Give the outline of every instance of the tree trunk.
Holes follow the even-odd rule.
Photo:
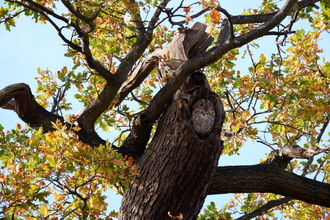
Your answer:
[[[157,219],[158,220],[175,218],[180,219],[196,219],[206,197],[212,177],[215,172],[223,146],[220,136],[221,129],[224,119],[224,111],[221,101],[217,95],[210,91],[205,75],[201,71],[196,71],[189,76],[185,82],[168,103],[159,121],[155,135],[138,162],[140,169],[140,174],[136,182],[132,183],[130,190],[123,197],[119,220]],[[174,71],[186,60],[204,51],[213,40],[205,32],[205,25],[199,23],[191,29],[183,29],[164,50],[164,54],[170,54],[169,60],[165,60],[159,64],[158,72],[161,79],[166,79],[168,74],[175,76]]]
[[[223,121],[224,111],[220,100],[216,94],[205,88],[200,87],[186,93],[177,94],[178,98],[172,101],[165,110],[162,116],[153,139],[138,163],[140,167],[141,172],[137,182],[132,184],[130,191],[124,195],[120,212],[120,220],[147,219],[170,219],[170,216],[178,216],[182,215],[184,219],[196,219],[206,197],[210,182],[218,164],[218,160],[222,150],[222,143],[220,139],[220,133]],[[194,103],[202,99],[207,99],[213,103],[215,112],[215,121],[214,126],[210,134],[201,135],[195,132],[192,123],[191,117]]]

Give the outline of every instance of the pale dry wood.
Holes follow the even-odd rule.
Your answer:
[[[205,32],[207,26],[203,24],[198,22],[190,29],[184,28],[178,30],[170,43],[162,49],[158,49],[153,52],[149,55],[135,68],[130,77],[127,81],[123,83],[118,93],[119,95],[119,100],[115,105],[119,105],[124,99],[133,89],[137,88],[156,66],[158,65],[158,72],[160,79],[160,83],[162,87],[168,79],[164,80],[171,71],[175,70],[183,63],[192,57],[199,55],[207,49],[213,41],[214,39]]]
[[[166,46],[162,49],[157,50],[148,56],[147,61],[144,62],[144,65],[149,64],[156,61],[158,65],[160,81],[164,83],[164,87],[154,96],[146,110],[135,119],[132,130],[121,147],[123,151],[136,158],[140,158],[143,153],[149,138],[152,126],[162,113],[166,105],[173,97],[173,96],[187,79],[189,75],[193,74],[195,72],[192,72],[182,79],[182,82],[177,81],[176,85],[167,86],[165,82],[177,76],[172,76],[173,72],[189,59],[188,56],[192,56],[192,54],[199,54],[203,52],[202,49],[206,49],[213,39],[209,37],[205,37],[205,25],[198,22],[192,29],[180,29],[175,36],[169,45]],[[131,82],[143,80],[149,74],[141,70],[144,68],[143,63],[134,71],[135,72],[129,82],[126,83],[128,86]],[[125,85],[125,92],[132,91],[137,84],[132,83],[130,87]],[[198,37],[191,37],[192,35],[199,36],[204,36],[202,44]],[[187,38],[189,39],[189,43],[184,43]],[[192,48],[196,48],[196,51],[192,51]],[[205,82],[205,75],[202,81]],[[201,44],[196,47],[195,44]],[[190,51],[188,55],[186,51]]]

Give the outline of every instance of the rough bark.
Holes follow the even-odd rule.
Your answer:
[[[16,112],[20,119],[27,123],[31,127],[38,130],[41,126],[45,132],[54,130],[52,123],[55,123],[57,119],[62,122],[64,121],[62,117],[56,115],[51,113],[38,104],[34,98],[28,85],[23,83],[19,83],[17,84],[13,84],[6,87],[0,90],[0,107],[3,108],[12,110]]]
[[[330,207],[330,185],[299,176],[291,172],[282,169],[273,165],[265,164],[257,164],[259,165],[247,166],[234,166],[218,167],[216,173],[213,178],[208,194],[210,195],[215,194],[238,193],[247,193],[251,192],[268,193],[273,193],[282,195],[314,204]]]
[[[179,76],[175,74],[175,70],[183,63],[193,56],[199,55],[204,50],[212,43],[213,39],[205,33],[206,25],[197,22],[191,29],[180,29],[173,41],[162,50],[157,50],[148,57],[145,63],[148,66],[160,59],[160,57],[167,57],[162,59],[162,62],[158,62],[160,71],[159,75],[161,79],[159,80],[167,80],[166,76],[169,74],[171,76],[168,81],[164,86],[154,97],[151,101],[147,109],[136,118],[131,132],[121,147],[122,151],[127,153],[136,159],[139,159],[142,155],[150,137],[150,132],[155,121],[159,118],[163,111],[164,107],[181,86],[187,79],[189,75],[195,71]],[[123,86],[121,91],[124,93],[135,88],[136,82],[144,79],[146,75],[143,66],[139,66],[130,80]],[[126,85],[132,85],[127,87]]]
[[[161,114],[163,109],[167,102],[186,80],[190,74],[216,61],[233,48],[236,48],[262,36],[281,22],[292,10],[297,0],[288,0],[281,10],[279,11],[266,22],[257,28],[252,30],[246,34],[236,37],[230,36],[230,29],[232,29],[232,24],[225,19],[222,24],[223,26],[216,44],[212,48],[205,52],[201,52],[195,56],[191,56],[186,53],[185,56],[189,58],[188,60],[179,65],[175,65],[176,69],[171,70],[172,76],[169,80],[152,99],[148,107],[138,118],[138,123],[133,124],[133,128],[132,131],[126,139],[122,147],[124,152],[128,153],[133,152],[132,156],[136,156],[139,158],[143,153],[148,140],[148,136],[150,132],[150,124],[152,124],[158,119]],[[144,141],[141,141],[140,137],[135,134],[140,134]],[[192,36],[200,32],[191,32]],[[141,154],[134,155],[137,151]],[[185,46],[184,50],[189,51]],[[169,54],[177,54],[172,52]]]
[[[142,159],[138,162],[141,168],[141,175],[137,183],[133,184],[131,190],[124,196],[121,219],[169,219],[168,211],[173,216],[183,214],[184,219],[195,219],[207,194],[219,194],[235,192],[270,192],[280,194],[312,203],[330,207],[330,194],[329,185],[308,179],[283,170],[290,158],[284,153],[286,161],[281,160],[266,164],[251,166],[229,167],[220,167],[216,169],[217,162],[222,148],[222,144],[219,139],[223,113],[220,100],[209,90],[204,78],[199,74],[192,74],[197,70],[216,61],[229,51],[266,34],[292,12],[313,4],[320,0],[305,0],[298,2],[298,7],[293,7],[297,1],[289,0],[279,12],[262,15],[242,16],[230,16],[222,22],[223,27],[216,45],[204,53],[205,49],[209,46],[210,38],[201,32],[190,32],[190,36],[181,42],[185,51],[184,63],[172,66],[172,61],[162,66],[162,70],[169,67],[166,71],[170,71],[173,76],[152,100],[148,108],[136,120],[131,134],[125,142],[121,152]],[[82,128],[79,132],[80,139],[87,144],[94,146],[105,143],[94,131],[94,123],[98,116],[109,107],[118,90],[122,100],[147,77],[160,58],[152,56],[141,65],[141,69],[136,70],[130,80],[121,86],[135,63],[141,56],[151,41],[152,33],[162,8],[165,8],[168,1],[164,0],[156,11],[151,21],[148,28],[144,28],[143,23],[139,15],[133,15],[138,32],[137,37],[137,43],[121,63],[116,73],[112,74],[93,58],[89,50],[88,35],[79,30],[77,25],[66,20],[62,20],[75,29],[84,42],[83,49],[62,37],[60,28],[56,27],[61,37],[71,48],[84,53],[89,66],[108,81],[108,84],[101,93],[79,118],[79,122]],[[21,119],[37,130],[41,126],[46,132],[53,129],[52,124],[57,120],[63,121],[62,117],[55,115],[42,108],[34,99],[29,87],[25,84],[16,84],[7,87],[0,91],[0,107],[14,110]],[[217,108],[217,124],[211,135],[204,140],[199,138],[194,132],[189,118],[192,104],[202,98],[209,99]],[[245,35],[234,37],[232,31],[234,24],[257,23],[266,22]],[[152,126],[163,112],[163,115],[154,138],[145,152],[144,150],[149,138]],[[162,111],[167,102],[186,80],[186,83],[168,105],[165,112]],[[57,17],[54,13],[44,8],[39,8],[37,12],[43,9],[46,19],[48,14]],[[304,151],[297,154],[309,155],[312,151]],[[183,109],[182,102],[187,107]],[[192,42],[198,42],[193,46]]]
[[[170,219],[169,214],[176,216],[183,215],[184,219],[195,219],[200,211],[207,193],[210,182],[216,168],[220,154],[222,150],[222,144],[220,140],[220,133],[224,114],[221,102],[217,95],[204,88],[200,88],[191,95],[192,103],[202,98],[206,98],[212,102],[216,107],[216,121],[215,126],[212,132],[205,140],[201,140],[194,132],[189,118],[185,118],[185,109],[179,103],[186,101],[184,100],[174,100],[166,109],[159,122],[156,134],[140,160],[139,164],[141,172],[137,183],[133,183],[129,192],[124,195],[120,212],[120,220],[129,219],[133,220],[138,219]]]
[[[132,184],[129,192],[124,195],[120,212],[120,219],[170,219],[170,216],[181,216],[185,219],[195,219],[200,211],[207,193],[210,182],[216,168],[222,149],[222,143],[220,139],[221,128],[224,120],[224,112],[222,104],[218,96],[210,90],[204,74],[198,71],[192,73],[172,98],[164,111],[156,110],[163,112],[154,137],[138,162],[140,169],[140,175],[137,182]],[[191,30],[182,30],[164,50],[165,55],[169,51],[170,57],[159,64],[160,68],[159,75],[162,80],[169,74],[174,78],[173,70],[177,69],[180,65],[191,57],[204,51],[212,41],[205,32],[205,25],[199,24]],[[207,99],[213,104],[215,113],[215,122],[212,132],[201,138],[194,130],[191,119],[193,104],[202,99]]]
[[[35,99],[30,88],[27,84],[21,83],[10,85],[0,90],[0,107],[6,109],[12,110],[16,112],[19,117],[32,128],[37,130],[40,128],[42,128],[44,132],[52,131],[56,129],[54,129],[54,124],[58,121],[65,124],[63,117],[52,113],[48,111],[38,104]],[[83,126],[79,126],[82,128],[76,133],[79,135],[80,140],[92,146],[98,146],[101,144],[105,144],[106,142],[98,136],[94,129],[91,131],[86,130]],[[69,124],[68,127],[72,127]]]

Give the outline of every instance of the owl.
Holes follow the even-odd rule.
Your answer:
[[[215,120],[215,111],[213,103],[211,101],[204,99],[200,99],[194,103],[191,116],[191,120],[193,128],[195,132],[199,137],[203,139],[207,137],[211,132],[214,126]]]

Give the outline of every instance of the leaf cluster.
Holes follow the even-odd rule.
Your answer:
[[[121,193],[128,189],[128,184],[138,175],[138,171],[131,158],[125,159],[108,145],[94,149],[80,142],[74,132],[68,130],[60,124],[56,124],[57,130],[51,133],[43,134],[41,129],[37,132],[33,132],[29,129],[21,129],[19,125],[15,129],[5,132],[1,129],[0,137],[1,147],[0,152],[1,168],[0,189],[1,193],[0,202],[1,206],[0,215],[3,219],[35,219],[39,218],[56,219],[72,219],[76,218],[93,219],[103,218],[107,216],[107,204],[104,192],[111,187]]]

